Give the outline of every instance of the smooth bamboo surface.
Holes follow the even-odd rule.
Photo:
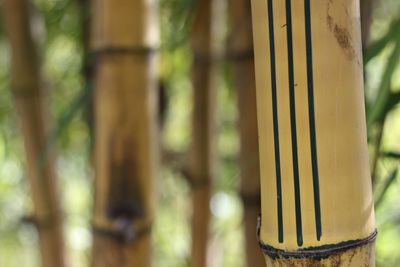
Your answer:
[[[215,127],[214,123],[215,105],[215,92],[212,87],[212,36],[212,0],[207,0],[203,1],[197,1],[194,7],[194,15],[191,33],[191,46],[194,56],[192,71],[193,99],[192,122],[192,139],[189,151],[189,163],[188,170],[189,178],[192,184],[192,201],[193,205],[192,224],[192,236],[191,257],[190,261],[192,267],[203,267],[207,266],[207,254],[210,216],[209,203],[211,195],[211,186],[215,172],[215,140],[214,135]]]
[[[251,14],[251,6],[250,1],[244,0],[229,1],[230,28],[231,32],[227,42],[228,50],[228,57],[233,68],[234,78],[237,95],[237,101],[239,112],[237,127],[240,134],[240,149],[239,160],[241,176],[240,190],[244,209],[244,228],[246,252],[246,263],[248,267],[264,267],[265,263],[263,255],[259,248],[255,231],[257,224],[257,219],[261,211],[260,184],[258,138],[255,76],[253,46],[252,25]]]
[[[92,52],[96,57],[96,62],[94,79],[95,85],[94,105],[95,129],[94,163],[95,167],[95,197],[93,221],[94,235],[92,266],[97,267],[151,266],[151,228],[154,215],[154,179],[156,175],[158,156],[156,77],[156,69],[157,29],[156,2],[147,0],[125,0],[121,1],[107,0],[94,0],[91,45]]]
[[[338,265],[321,264],[316,266],[357,266],[367,256],[366,266],[373,266],[373,246],[365,245],[374,242],[375,225],[366,133],[363,85],[363,69],[361,45],[359,0],[308,0],[302,1],[282,0],[252,0],[253,22],[255,50],[260,151],[262,210],[260,237],[269,266],[314,266],[310,265],[299,265],[305,260],[294,260],[290,265],[288,261],[275,262],[271,254],[277,253],[278,257],[301,255],[308,259],[317,257],[303,252],[306,250],[313,251],[318,255],[331,252],[344,257],[350,248],[360,248],[353,258]],[[344,244],[346,248],[339,252],[334,250]]]
[[[18,123],[21,131],[25,149],[26,159],[26,172],[29,179],[34,208],[33,220],[39,233],[39,246],[41,254],[41,263],[43,267],[65,266],[64,253],[64,243],[62,227],[62,217],[59,202],[59,196],[54,168],[54,154],[53,147],[49,145],[48,116],[46,108],[46,93],[41,87],[41,81],[40,66],[30,27],[30,16],[27,0],[6,0],[1,3],[5,22],[5,28],[10,43],[11,55],[11,84],[15,107],[17,112]]]

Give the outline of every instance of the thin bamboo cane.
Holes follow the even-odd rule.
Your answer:
[[[156,2],[147,0],[124,0],[120,1],[108,0],[93,0],[93,10],[92,37],[91,41],[92,55],[96,57],[94,106],[95,130],[94,164],[95,168],[95,199],[93,220],[94,236],[92,263],[93,267],[128,266],[146,267],[151,265],[151,228],[154,215],[154,198],[153,181],[156,174],[158,154],[157,150],[156,78],[155,51],[158,41],[156,7]]]
[[[257,219],[261,211],[260,186],[259,160],[257,122],[256,97],[255,77],[253,47],[251,12],[251,6],[250,1],[244,0],[229,1],[230,21],[231,32],[228,41],[228,58],[231,62],[233,66],[235,83],[237,93],[239,113],[238,128],[240,135],[240,143],[241,145],[239,158],[241,173],[241,188],[242,200],[244,207],[244,216],[246,247],[246,256],[247,266],[252,267],[258,267],[265,266],[265,262],[261,252],[258,248],[258,243],[256,238],[255,231],[257,224]]]
[[[262,206],[260,241],[268,266],[374,266],[374,248],[375,232],[374,209],[368,159],[363,91],[363,69],[361,47],[359,0],[308,0],[302,1],[282,0],[252,0],[254,40],[255,48],[260,154]]]
[[[210,217],[209,206],[211,191],[211,185],[214,175],[215,162],[214,135],[214,116],[215,104],[214,106],[215,93],[211,86],[212,80],[211,74],[212,70],[212,46],[211,42],[212,30],[211,16],[212,12],[212,0],[196,1],[191,37],[191,45],[194,56],[194,60],[192,72],[193,88],[192,140],[189,154],[190,156],[188,172],[190,180],[192,183],[192,201],[193,205],[192,226],[192,239],[191,262],[191,267],[205,267],[207,259],[207,251],[209,224]]]
[[[11,77],[12,91],[18,119],[25,147],[27,175],[30,183],[34,207],[34,220],[38,231],[42,265],[43,267],[65,266],[64,257],[64,243],[62,233],[62,221],[54,168],[54,152],[47,142],[49,133],[46,105],[46,95],[41,86],[40,67],[30,27],[30,18],[27,0],[4,0],[2,8],[5,20],[5,26],[11,49]]]

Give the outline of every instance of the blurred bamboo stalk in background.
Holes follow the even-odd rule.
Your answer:
[[[156,51],[158,44],[157,1],[145,0],[93,0],[91,52],[96,58],[94,79],[95,85],[94,106],[95,132],[94,143],[95,187],[95,197],[93,221],[94,242],[93,246],[92,267],[151,266],[151,231],[154,214],[155,193],[153,189],[153,182],[156,175],[158,156],[156,85]]]
[[[240,135],[240,150],[239,161],[241,173],[241,186],[240,190],[244,207],[244,221],[246,245],[246,258],[248,267],[265,267],[265,262],[262,253],[259,248],[256,236],[256,229],[258,217],[261,211],[260,186],[259,161],[257,122],[256,95],[253,44],[251,10],[251,6],[250,1],[244,0],[229,0],[230,26],[230,36],[228,39],[228,59],[232,63],[234,72],[234,80],[237,93],[239,113],[238,128]]]
[[[191,267],[205,267],[207,264],[207,253],[210,215],[209,204],[211,193],[211,185],[214,177],[215,167],[215,138],[214,134],[215,128],[214,122],[215,106],[215,91],[212,85],[212,67],[213,63],[212,38],[212,0],[196,1],[194,8],[194,15],[191,36],[191,46],[194,56],[192,71],[193,97],[192,130],[192,139],[189,154],[188,176],[192,186],[192,201],[193,205],[192,224],[192,238],[191,261]]]
[[[369,169],[363,88],[363,67],[361,45],[360,9],[358,0],[307,0],[303,1],[279,0],[252,0],[253,23],[256,69],[257,98],[260,150],[262,215],[259,239],[268,266],[375,266],[374,252],[375,230],[374,207]]]
[[[42,267],[65,266],[64,255],[64,245],[62,225],[62,216],[59,204],[60,196],[57,189],[57,182],[54,167],[54,152],[51,143],[49,143],[48,118],[46,107],[46,93],[42,88],[40,65],[30,26],[30,14],[27,0],[4,0],[2,8],[6,30],[10,44],[11,52],[11,84],[19,125],[25,146],[27,175],[29,179],[34,207],[33,220],[39,233],[39,244],[41,255]]]

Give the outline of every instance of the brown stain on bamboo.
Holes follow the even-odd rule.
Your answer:
[[[347,56],[349,60],[353,60],[355,57],[355,51],[353,47],[350,35],[347,29],[338,25],[339,24],[335,24],[333,32],[336,39],[338,43],[344,51]]]
[[[355,60],[356,56],[356,51],[354,47],[352,38],[348,29],[335,22],[333,18],[330,14],[330,10],[332,2],[332,0],[328,0],[327,6],[326,17],[326,22],[327,26],[329,29],[333,34],[338,44],[342,49],[347,58],[351,61],[351,60]],[[349,15],[347,9],[345,9],[346,16],[349,17]]]

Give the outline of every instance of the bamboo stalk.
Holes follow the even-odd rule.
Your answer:
[[[212,80],[211,74],[212,70],[212,43],[211,45],[212,28],[211,16],[212,10],[212,0],[196,1],[191,37],[191,45],[194,56],[194,61],[192,69],[193,99],[192,130],[192,141],[189,154],[189,163],[188,172],[192,186],[192,201],[193,205],[192,226],[192,234],[191,267],[205,267],[207,259],[207,251],[209,224],[210,217],[209,206],[211,191],[211,185],[214,175],[215,162],[214,139],[214,113],[215,107],[214,103],[215,93],[211,86]]]
[[[231,32],[228,41],[228,57],[231,61],[233,66],[238,103],[239,112],[238,129],[240,133],[240,143],[241,145],[239,159],[241,174],[241,188],[242,200],[244,207],[244,216],[246,247],[246,256],[247,266],[252,267],[258,267],[265,266],[265,262],[261,252],[258,248],[258,244],[255,232],[257,224],[257,219],[261,211],[260,186],[259,160],[257,124],[256,95],[254,62],[251,13],[251,6],[250,1],[242,0],[230,1],[230,24]]]
[[[120,1],[108,0],[94,0],[91,46],[92,52],[96,57],[94,106],[95,130],[94,164],[95,168],[95,199],[93,221],[94,240],[92,262],[93,267],[112,266],[136,266],[145,267],[151,265],[151,230],[154,213],[154,198],[153,181],[156,174],[158,151],[157,146],[156,78],[155,51],[158,40],[157,27],[156,2],[147,0],[124,0]]]
[[[47,142],[49,134],[45,92],[41,88],[40,66],[30,27],[30,18],[27,0],[5,0],[2,7],[5,20],[5,26],[11,49],[11,83],[18,120],[24,143],[26,156],[26,170],[30,185],[34,208],[34,219],[39,235],[39,244],[41,255],[42,267],[65,266],[64,257],[64,243],[62,233],[62,217],[59,205],[58,192],[56,184],[56,176],[54,170],[54,152]]]
[[[372,190],[369,168],[363,90],[363,70],[361,44],[360,11],[358,0],[307,0],[303,1],[279,0],[252,0],[253,22],[256,66],[257,102],[259,129],[262,207],[261,227],[259,234],[260,242],[268,266],[374,266],[374,241],[376,236]]]

